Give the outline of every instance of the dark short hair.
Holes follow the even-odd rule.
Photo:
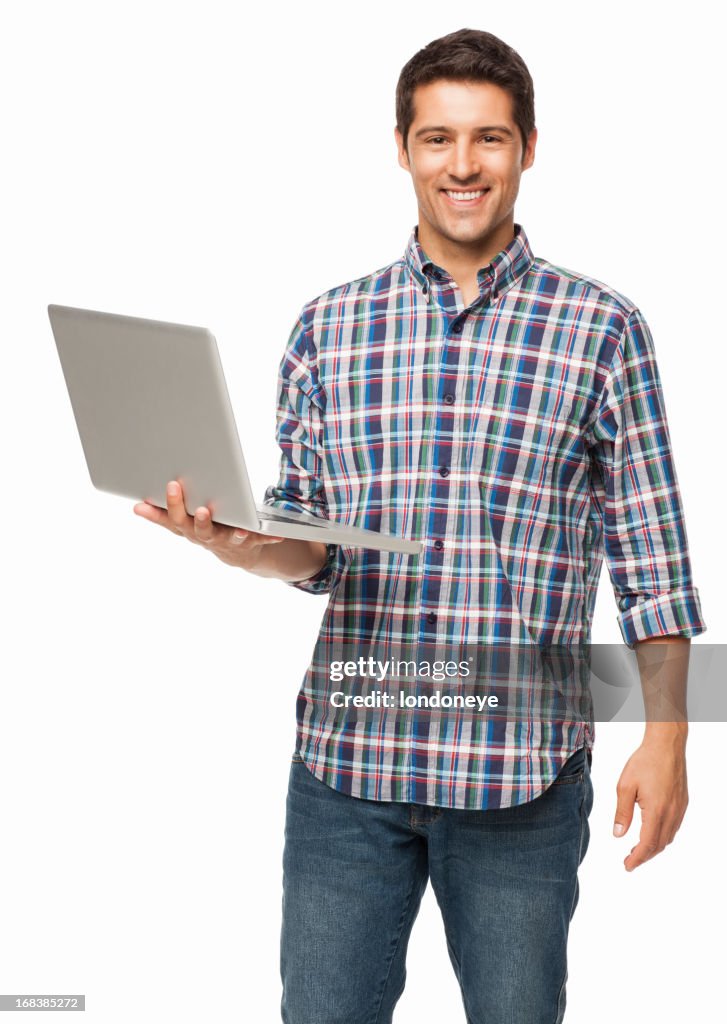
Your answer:
[[[515,50],[491,33],[470,29],[461,29],[433,41],[417,52],[402,69],[396,88],[396,125],[403,138],[405,149],[408,153],[408,133],[414,118],[414,92],[418,86],[439,80],[489,82],[502,88],[511,96],[514,120],[521,134],[524,153],[528,138],[535,127],[534,90],[532,78],[524,61]]]

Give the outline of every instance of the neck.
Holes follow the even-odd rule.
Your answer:
[[[486,237],[469,243],[452,240],[432,230],[428,222],[420,216],[417,235],[420,244],[430,259],[449,273],[462,291],[470,294],[477,291],[477,271],[491,262],[515,238],[513,216],[500,224]]]

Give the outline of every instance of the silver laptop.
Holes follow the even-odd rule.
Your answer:
[[[91,479],[96,488],[166,508],[166,483],[175,478],[183,484],[188,514],[203,504],[210,507],[215,522],[273,535],[418,555],[423,548],[420,542],[255,503],[245,464],[215,339],[207,329],[57,305],[48,305],[48,313]]]

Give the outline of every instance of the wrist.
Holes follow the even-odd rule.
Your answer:
[[[688,734],[688,724],[685,720],[677,722],[646,722],[643,743],[647,745],[686,746]]]
[[[287,582],[302,582],[317,575],[325,567],[328,557],[328,550],[325,543],[287,538],[280,543],[264,545],[251,571],[255,574],[267,578],[274,578]]]

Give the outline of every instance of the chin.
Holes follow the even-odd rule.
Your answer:
[[[479,241],[487,237],[492,231],[492,224],[485,224],[483,225],[471,225],[455,227],[448,231],[447,234],[451,241],[466,243]]]

